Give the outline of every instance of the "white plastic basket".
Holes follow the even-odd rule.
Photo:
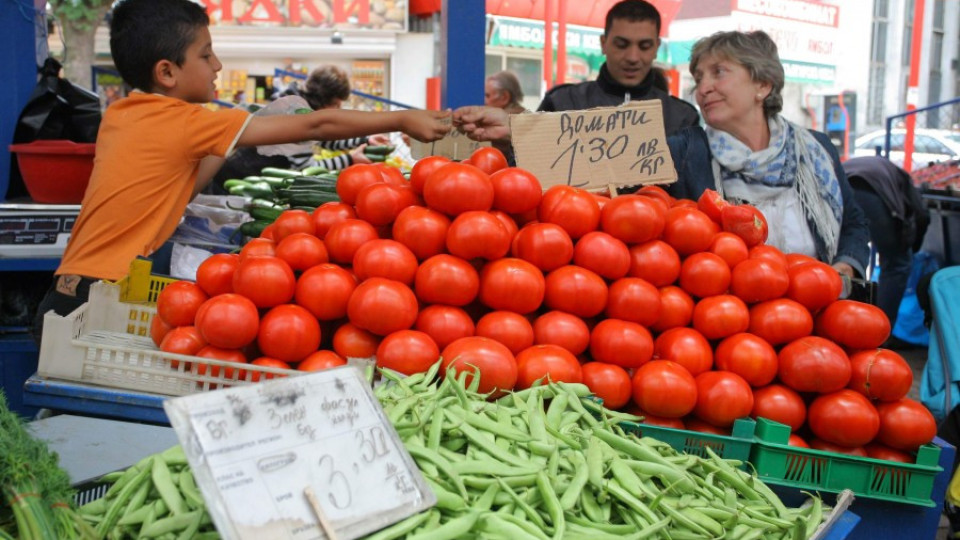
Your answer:
[[[98,281],[91,285],[89,301],[67,316],[60,316],[50,311],[45,315],[43,337],[40,349],[38,372],[41,376],[164,395],[180,396],[206,390],[248,383],[274,376],[301,375],[302,371],[233,363],[159,351],[148,335],[155,309],[152,305],[120,302],[120,285]],[[196,366],[206,364],[205,375],[195,374]]]

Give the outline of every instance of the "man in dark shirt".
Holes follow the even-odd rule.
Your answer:
[[[596,81],[559,85],[548,92],[539,106],[539,111],[561,111],[620,105],[633,100],[645,100],[658,99],[662,103],[665,132],[668,136],[682,128],[699,124],[699,115],[691,104],[671,96],[655,84],[655,75],[652,69],[660,44],[661,17],[656,7],[644,0],[623,0],[612,7],[607,13],[604,34],[601,38],[601,48],[606,58]]]

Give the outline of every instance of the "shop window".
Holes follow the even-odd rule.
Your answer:
[[[506,69],[513,71],[517,76],[524,94],[524,99],[522,104],[528,109],[535,110],[539,104],[541,97],[542,73],[542,62],[539,60],[523,58],[512,58],[508,57],[506,60]]]

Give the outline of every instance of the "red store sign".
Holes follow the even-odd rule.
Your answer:
[[[202,0],[214,24],[225,25],[290,26],[302,26],[322,28],[338,27],[368,29],[402,30],[406,29],[407,9],[407,0]]]

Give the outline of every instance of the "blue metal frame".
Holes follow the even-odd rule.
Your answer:
[[[163,402],[167,397],[159,395],[95,386],[74,382],[50,379],[34,375],[24,383],[23,394],[23,401],[26,405],[86,415],[170,425],[163,408]]]
[[[485,54],[486,8],[485,3],[477,0],[443,0],[441,10],[442,25],[441,53],[441,106],[445,109],[453,109],[467,105],[481,105],[484,101],[483,97],[485,73]]]
[[[921,108],[887,117],[885,122],[886,128],[885,144],[883,151],[883,156],[889,159],[891,142],[891,134],[893,127],[893,123],[895,119],[903,118],[943,107],[960,103],[960,98],[954,98],[954,99],[938,103]]]

